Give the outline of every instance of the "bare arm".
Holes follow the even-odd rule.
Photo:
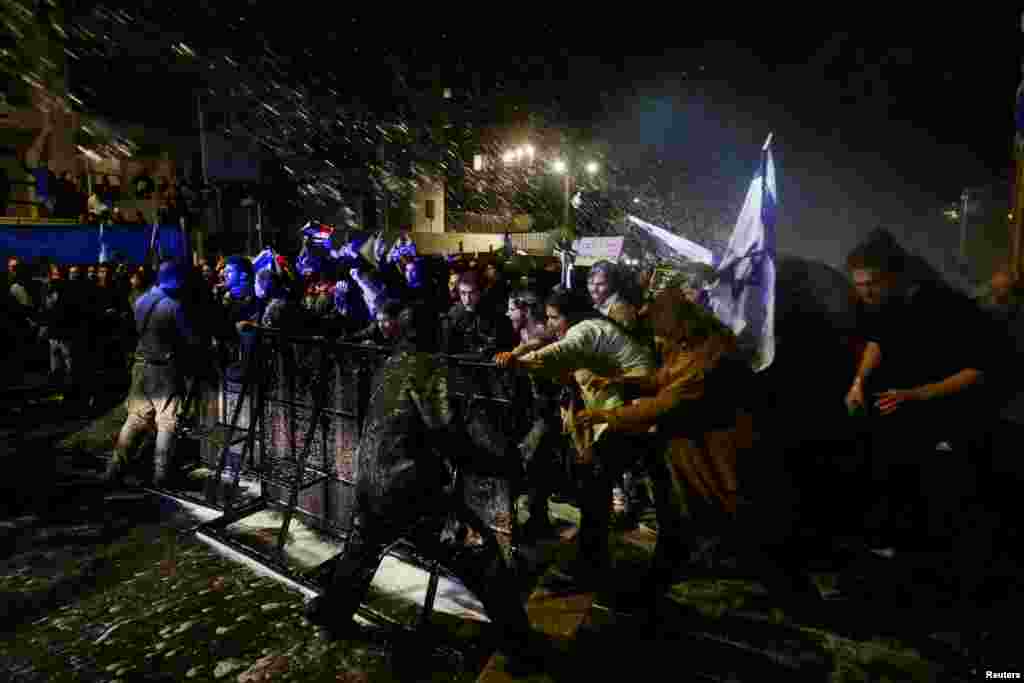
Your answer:
[[[34,140],[32,144],[26,152],[25,159],[26,165],[31,169],[38,168],[41,163],[42,150],[46,144],[47,139],[52,131],[52,123],[50,115],[47,114],[43,128]]]
[[[638,375],[622,376],[615,378],[615,382],[623,386],[634,388],[641,394],[649,395],[657,393],[659,390],[656,374],[649,374],[647,375]]]
[[[856,385],[861,385],[864,379],[879,366],[882,357],[880,345],[876,342],[868,342],[863,352],[860,364],[853,382]]]
[[[536,339],[523,343],[518,346],[511,352],[515,358],[519,358],[533,351],[540,349],[550,342],[542,339]]]
[[[917,389],[924,400],[944,397],[958,393],[977,383],[982,377],[981,371],[973,368],[965,368],[959,372],[944,379],[939,382],[925,385]]]

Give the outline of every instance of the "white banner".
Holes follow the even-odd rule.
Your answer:
[[[595,261],[606,260],[614,262],[618,261],[623,249],[625,237],[591,237],[578,239],[573,242],[573,248],[578,258],[591,259]]]

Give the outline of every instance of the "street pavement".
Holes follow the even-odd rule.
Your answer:
[[[429,633],[415,640],[396,630],[365,625],[360,638],[325,644],[302,615],[304,593],[184,532],[217,513],[132,488],[109,496],[95,482],[123,411],[80,420],[43,401],[0,423],[6,475],[0,484],[0,677],[14,681],[286,681],[510,681],[503,657],[494,656],[483,608],[456,581],[444,581]],[[530,680],[861,681],[983,681],[986,671],[1024,672],[1013,636],[1021,595],[1018,567],[1009,557],[986,557],[987,577],[965,589],[958,573],[972,558],[904,552],[889,560],[864,552],[853,542],[811,562],[795,586],[776,584],[722,555],[708,560],[703,571],[673,587],[654,614],[615,605],[609,596],[563,592],[545,587],[549,566],[571,556],[576,509],[552,504],[559,532],[525,551],[523,589],[535,627],[549,636],[553,653],[544,673]],[[389,557],[376,578],[369,605],[404,623],[415,619],[425,591],[425,572]],[[653,546],[654,534],[645,528],[611,534],[612,546],[622,585],[635,585]],[[338,548],[294,521],[288,555],[301,566],[315,566]],[[265,512],[233,530],[240,541],[271,537],[280,516]]]

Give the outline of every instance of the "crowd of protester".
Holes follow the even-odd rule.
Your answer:
[[[254,272],[253,260],[235,255],[189,269],[181,305],[202,337],[236,338],[257,325],[381,346],[397,345],[411,310],[432,323],[417,330],[416,350],[495,362],[499,368],[518,367],[529,376],[533,400],[526,406],[528,431],[517,436],[530,512],[525,537],[539,537],[551,531],[547,502],[553,494],[572,500],[582,510],[578,562],[561,570],[565,580],[592,587],[606,584],[610,573],[607,529],[612,523],[635,527],[644,508],[656,510],[658,544],[647,587],[665,587],[686,570],[697,552],[695,528],[712,527],[727,535],[750,498],[744,464],[760,458],[758,438],[772,428],[758,423],[761,389],[731,331],[718,321],[694,289],[672,286],[654,293],[650,270],[638,271],[605,261],[593,265],[573,290],[563,286],[556,268],[509,275],[495,256],[432,258],[408,253],[374,266],[356,259],[340,277],[276,255],[271,266]],[[943,542],[956,532],[959,509],[1019,480],[1024,416],[1019,370],[1024,364],[1024,296],[1005,268],[996,269],[987,298],[976,302],[937,284],[908,280],[901,249],[882,233],[851,252],[847,265],[857,303],[859,345],[845,402],[871,452],[865,486],[864,536],[871,547],[888,548]],[[6,377],[15,384],[29,356],[46,357],[51,381],[65,384],[69,410],[86,410],[128,386],[137,332],[145,327],[133,313],[155,280],[150,269],[108,264],[29,264],[8,259]],[[746,555],[785,573],[785,551],[748,547]],[[754,539],[735,531],[737,548]]]

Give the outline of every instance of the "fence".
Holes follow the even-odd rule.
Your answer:
[[[387,357],[388,349],[335,342],[323,338],[290,336],[274,330],[260,330],[256,349],[245,362],[254,363],[250,376],[257,380],[246,394],[237,427],[252,430],[255,444],[251,466],[260,479],[264,506],[280,508],[330,536],[346,537],[354,503],[354,488],[359,472],[355,455],[376,371]],[[526,406],[531,400],[529,380],[519,373],[498,370],[491,362],[448,356],[449,394],[453,410],[477,452],[461,455],[460,461],[472,463],[462,469],[466,501],[511,552],[519,462],[515,447],[530,428],[523,410],[511,410],[513,405]],[[217,407],[206,410],[205,428],[229,422],[243,390],[237,373],[228,372],[216,396],[210,396]],[[223,442],[206,444],[200,455],[206,466],[217,468]],[[241,440],[230,447],[236,454],[243,451]]]

